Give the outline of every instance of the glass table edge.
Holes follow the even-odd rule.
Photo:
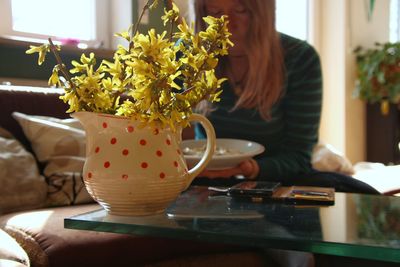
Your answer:
[[[88,221],[80,219],[78,217],[101,211],[102,209],[95,210],[72,216],[64,219],[64,228],[68,229],[92,231],[145,236],[160,237],[179,239],[201,241],[237,245],[247,247],[266,248],[270,248],[288,250],[294,250],[336,256],[340,256],[371,260],[400,263],[400,253],[399,249],[393,248],[376,247],[364,245],[356,245],[331,242],[324,242],[305,240],[296,240],[273,238],[266,239],[252,236],[246,237],[239,235],[225,235],[223,241],[221,236],[215,236],[215,232],[203,232],[193,231],[186,229],[168,229],[168,232],[162,227],[137,225],[133,227],[129,224],[129,228],[123,227],[116,229],[117,225],[118,227],[124,224],[119,222],[116,226],[115,223],[108,222]]]

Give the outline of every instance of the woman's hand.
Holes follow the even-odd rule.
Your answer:
[[[233,168],[221,170],[205,170],[198,176],[202,177],[206,177],[211,179],[218,178],[230,178],[234,176],[241,175],[249,179],[253,179],[258,175],[259,171],[259,167],[257,162],[253,159],[249,159],[240,163],[239,165]]]

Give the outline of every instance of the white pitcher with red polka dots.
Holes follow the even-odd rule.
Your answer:
[[[173,131],[169,128],[139,127],[139,123],[125,117],[88,112],[78,112],[71,115],[82,123],[86,132],[86,159],[83,171],[84,182],[91,196],[111,214],[118,215],[145,215],[163,212],[206,166],[212,157],[215,145],[215,134],[213,126],[203,115],[193,114],[190,120],[199,122],[205,129],[207,136],[206,150],[202,159],[198,164],[189,170],[187,166],[180,148],[181,136],[181,130]]]

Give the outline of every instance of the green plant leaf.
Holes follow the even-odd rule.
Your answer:
[[[373,11],[375,7],[375,0],[371,0],[369,1],[368,16],[368,20],[371,20],[372,18]]]
[[[357,73],[357,80],[354,92],[354,96],[372,103],[377,102],[382,102],[383,99],[386,99],[392,103],[399,103],[400,99],[400,42],[395,43],[387,43],[381,44],[377,43],[373,49],[367,49],[359,48],[354,51],[356,55]]]

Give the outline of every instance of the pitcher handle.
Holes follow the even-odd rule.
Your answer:
[[[215,150],[216,142],[216,138],[215,131],[211,123],[205,116],[198,114],[192,114],[189,120],[198,122],[202,125],[205,130],[207,138],[206,148],[204,153],[200,161],[192,168],[188,172],[189,174],[185,186],[184,190],[186,190],[189,186],[195,177],[197,177],[203,170],[211,160]]]

